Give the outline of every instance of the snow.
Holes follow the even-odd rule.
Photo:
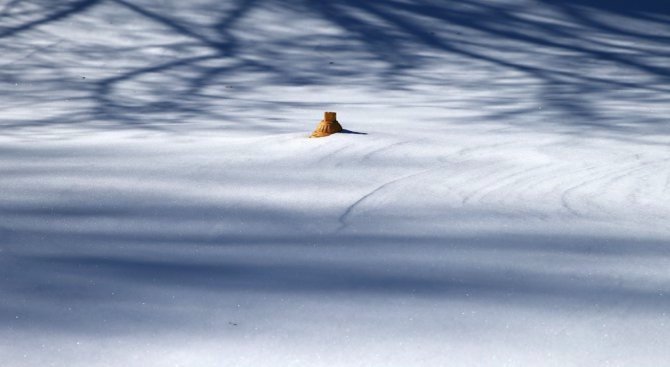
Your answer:
[[[659,366],[667,363],[670,247],[670,71],[669,66],[670,8],[661,1],[597,2],[587,0],[423,1],[179,1],[71,0],[58,2],[0,0],[0,366],[64,366]],[[336,111],[343,126],[354,133],[307,139],[325,111]]]

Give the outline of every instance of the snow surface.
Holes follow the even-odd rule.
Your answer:
[[[163,0],[0,0],[0,366],[636,366],[664,366],[670,359],[670,149],[670,5],[665,1],[526,0],[390,1]],[[306,139],[325,111],[335,111],[348,133],[321,139]]]

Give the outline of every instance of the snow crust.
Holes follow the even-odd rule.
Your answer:
[[[599,2],[585,0],[425,1],[358,1],[70,0],[57,2],[0,0],[0,366],[12,366],[662,366],[668,362],[670,291],[670,63],[670,11],[663,1]],[[336,111],[347,133],[320,139],[306,139],[326,111]]]

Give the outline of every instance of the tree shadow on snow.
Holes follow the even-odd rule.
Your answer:
[[[16,330],[30,329],[101,333],[124,333],[135,326],[155,329],[193,326],[193,316],[251,299],[254,307],[270,310],[274,299],[321,299],[332,297],[354,300],[385,299],[391,301],[425,299],[445,305],[454,302],[511,309],[564,312],[621,312],[652,315],[665,311],[670,305],[667,277],[657,277],[670,261],[670,250],[666,241],[601,235],[502,233],[491,232],[483,224],[470,233],[440,235],[368,233],[335,233],[329,213],[314,210],[302,213],[238,206],[234,210],[218,205],[157,206],[121,204],[118,209],[98,212],[84,208],[76,210],[56,205],[47,210],[36,205],[26,205],[21,209],[3,204],[0,213],[11,213],[13,227],[0,227],[3,243],[0,264],[0,321]],[[462,211],[462,219],[475,224],[491,213]],[[309,221],[321,223],[319,232],[291,227]],[[249,230],[226,230],[233,223],[245,223]],[[112,231],[106,223],[113,220],[134,225],[116,225]],[[28,223],[54,223],[29,229]]]
[[[530,7],[522,1],[405,1],[363,2],[353,0],[280,2],[272,0],[240,0],[224,4],[220,2],[150,6],[149,2],[117,0],[62,1],[56,6],[39,1],[9,2],[0,14],[5,25],[0,31],[0,53],[18,55],[1,73],[3,83],[23,86],[20,90],[8,88],[2,93],[12,98],[9,107],[21,108],[22,104],[66,103],[57,96],[64,90],[87,107],[45,111],[43,119],[2,120],[3,131],[47,124],[98,124],[105,129],[134,127],[159,130],[200,121],[220,121],[222,130],[259,128],[281,129],[282,120],[263,119],[269,113],[322,108],[319,103],[274,99],[262,89],[270,85],[277,91],[306,86],[341,87],[351,86],[412,92],[418,85],[449,86],[462,94],[496,89],[498,96],[482,104],[465,102],[459,107],[482,112],[483,119],[525,126],[531,120],[534,128],[584,134],[615,134],[620,137],[667,132],[666,116],[648,111],[659,110],[670,98],[667,43],[670,39],[667,1],[543,1]],[[63,39],[59,32],[64,20],[83,22],[79,27],[91,27],[90,31],[147,38],[132,48],[122,44],[93,44],[75,39]],[[88,62],[123,60],[116,71],[81,81],[76,72]],[[255,19],[260,14],[286,27],[287,33],[275,32]],[[37,36],[59,45],[33,51],[26,42]],[[136,22],[150,25],[151,34],[135,35],[126,27]],[[305,19],[334,27],[338,32],[320,32],[318,25],[305,26],[295,21]],[[55,58],[64,52],[76,56],[75,62],[61,63]],[[436,63],[451,65],[453,74],[434,72]],[[448,105],[456,96],[446,95],[434,106]],[[152,38],[153,34],[168,35],[168,39]],[[269,98],[257,98],[259,92]]]

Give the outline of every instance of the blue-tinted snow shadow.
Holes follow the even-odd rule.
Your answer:
[[[327,211],[291,212],[278,209],[191,205],[181,206],[130,205],[98,212],[52,205],[48,210],[37,206],[19,210],[4,203],[0,212],[15,224],[0,227],[3,243],[0,264],[0,321],[15,329],[58,330],[62,332],[123,333],[136,326],[151,329],[186,327],[198,320],[181,313],[186,311],[201,314],[249,296],[265,299],[344,297],[353,301],[382,298],[390,300],[423,299],[444,303],[462,302],[506,308],[537,310],[555,309],[596,312],[624,307],[627,314],[656,314],[670,307],[668,279],[630,276],[630,264],[643,268],[670,262],[670,248],[667,241],[602,235],[497,233],[482,225],[472,233],[436,235],[368,233],[337,233]],[[466,223],[481,223],[491,212],[463,210],[460,219]],[[192,228],[225,228],[232,223],[245,223],[249,230],[196,231]],[[298,223],[320,223],[321,231],[293,229]],[[115,220],[136,225],[117,225],[111,231],[107,223]],[[31,230],[29,223],[43,223]]]
[[[666,46],[670,38],[667,1],[543,1],[530,7],[522,2],[457,1],[402,1],[364,2],[348,0],[280,2],[273,0],[240,0],[224,4],[217,2],[181,6],[178,12],[169,7],[154,7],[142,1],[109,0],[102,8],[99,1],[61,1],[57,8],[47,4],[28,9],[20,2],[9,2],[0,15],[7,25],[0,32],[6,53],[44,30],[43,25],[53,25],[44,37],[57,39],[58,22],[64,19],[94,17],[100,30],[126,32],[122,25],[108,23],[121,13],[129,19],[146,20],[174,38],[172,43],[131,48],[112,45],[97,48],[64,46],[34,50],[29,61],[20,59],[4,70],[5,83],[40,86],[20,89],[25,102],[57,101],[63,90],[77,93],[87,107],[26,121],[3,120],[3,130],[49,124],[88,124],[94,119],[103,129],[124,128],[167,129],[197,121],[221,121],[220,131],[253,129],[280,130],[283,120],[270,121],[262,116],[307,109],[321,110],[319,103],[239,98],[262,87],[320,86],[335,88],[353,84],[359,87],[412,92],[415,85],[451,85],[465,92],[499,90],[500,101],[515,101],[506,109],[495,108],[497,100],[460,106],[482,112],[486,120],[579,134],[612,135],[622,139],[668,131],[666,117],[652,111],[670,99],[670,67],[662,61],[670,57]],[[276,39],[249,24],[254,11],[266,11],[285,17],[284,23],[290,26],[292,17],[310,17],[336,27],[342,34],[323,34],[307,30],[301,35]],[[74,53],[80,61],[121,58],[135,62],[112,76],[72,81],[65,65],[49,61],[62,52]],[[436,57],[454,65],[468,65],[474,75],[486,75],[471,81],[433,72],[430,65]],[[154,46],[170,51],[171,57],[153,58],[145,51]],[[519,83],[514,86],[499,84],[500,77],[511,73]],[[642,22],[650,28],[627,27],[627,22]],[[267,36],[269,45],[254,41]],[[606,37],[615,37],[618,42],[609,42]],[[2,93],[15,93],[10,87]]]
[[[510,1],[410,2],[306,1],[289,4],[272,0],[236,1],[227,9],[213,1],[208,11],[172,12],[143,3],[115,0],[105,3],[157,24],[174,40],[161,46],[173,52],[169,58],[148,58],[142,48],[74,48],[78,60],[141,56],[115,76],[74,80],[53,57],[64,49],[49,48],[23,54],[0,72],[3,84],[26,82],[20,90],[3,87],[0,97],[20,95],[27,105],[60,101],[61,90],[76,91],[87,102],[85,109],[66,110],[58,117],[16,122],[2,117],[2,133],[28,126],[108,121],[103,129],[131,128],[162,129],[194,119],[235,120],[220,130],[258,128],[268,113],[320,107],[308,102],[238,99],[237,94],[262,86],[335,86],[353,79],[362,87],[410,92],[414,84],[440,85],[453,81],[448,76],[417,73],[432,62],[425,52],[429,51],[488,75],[490,79],[457,86],[466,90],[491,90],[496,77],[512,71],[523,83],[507,89],[491,105],[509,100],[543,104],[544,115],[538,115],[535,126],[586,134],[617,133],[627,140],[665,128],[665,121],[641,108],[616,112],[600,105],[615,92],[624,93],[622,99],[638,107],[655,106],[668,100],[669,65],[652,61],[668,57],[669,25],[658,20],[669,15],[660,2],[544,1],[546,9],[571,21],[567,28]],[[326,229],[336,229],[337,220],[324,211],[299,212],[250,206],[226,207],[214,204],[170,204],[136,196],[133,204],[124,199],[104,207],[80,204],[47,206],[27,203],[18,207],[2,202],[0,214],[13,218],[0,226],[0,317],[4,327],[66,330],[108,333],[111,326],[102,324],[100,313],[108,314],[119,332],[132,323],[163,329],[193,321],[170,308],[170,294],[189,294],[180,305],[208,308],[238,294],[364,297],[425,297],[446,302],[457,300],[512,307],[544,309],[559,304],[572,309],[607,309],[625,305],[627,312],[658,313],[669,308],[667,278],[644,282],[623,272],[592,274],[583,269],[605,261],[623,269],[632,262],[651,265],[670,260],[670,252],[665,241],[588,235],[526,234],[522,233],[425,236],[414,233],[398,235],[371,232],[353,235],[303,230],[299,224],[317,221]],[[10,10],[23,4],[13,0],[3,9],[0,54],[27,42],[22,37],[57,36],[58,22],[71,17],[104,17],[105,12],[91,13],[98,1],[45,2],[28,13]],[[264,48],[241,35],[256,32],[241,25],[253,10],[276,10],[280,8],[330,23],[343,33],[335,36],[305,34]],[[482,108],[492,120],[514,124],[520,115],[537,113],[533,106],[490,109],[479,101],[470,108]],[[595,16],[595,12],[653,25],[656,33],[644,33]],[[193,233],[193,226],[212,228],[225,224],[249,223],[248,231]],[[309,39],[318,36],[331,55],[315,57]],[[597,32],[627,41],[617,46],[589,37]],[[616,74],[602,74],[584,67],[590,62],[622,71]],[[492,213],[476,212],[461,214],[464,223],[476,223]],[[228,82],[239,74],[257,79],[258,85]],[[295,62],[286,50],[303,54],[312,62]],[[332,61],[337,51],[360,62]],[[258,112],[251,116],[237,114],[239,108]],[[624,126],[612,117],[617,113],[630,124]],[[391,253],[401,260],[379,263]],[[181,18],[206,13],[202,21]],[[374,61],[382,67],[369,68],[362,60]],[[145,91],[139,98],[128,92],[135,88]],[[115,223],[134,221],[135,229]],[[281,119],[261,128],[281,125]],[[118,32],[130,32],[117,24]],[[202,298],[214,301],[202,306]]]
[[[359,135],[367,135],[368,133],[357,131],[350,130],[346,129],[343,129],[340,133],[346,134]]]

